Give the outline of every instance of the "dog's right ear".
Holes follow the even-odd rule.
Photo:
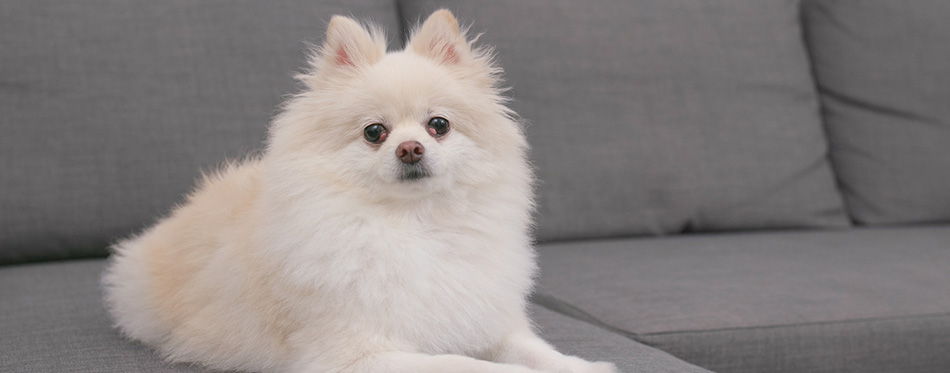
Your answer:
[[[377,62],[382,58],[386,51],[385,38],[377,28],[370,26],[369,31],[356,21],[348,17],[336,15],[332,17],[327,30],[326,40],[320,52],[320,66],[316,66],[318,71],[342,69],[351,69],[371,65]]]

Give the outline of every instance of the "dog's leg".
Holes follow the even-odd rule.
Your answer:
[[[497,348],[492,355],[491,360],[502,363],[523,365],[535,369],[547,372],[580,373],[617,373],[616,367],[612,364],[605,362],[598,362],[592,363],[576,357],[564,355],[556,351],[553,347],[529,330],[520,330],[509,335]]]
[[[374,373],[379,372],[402,373],[541,373],[524,366],[485,361],[459,355],[427,355],[415,353],[397,352],[390,352],[373,355],[365,358],[352,365],[348,372],[357,373]]]

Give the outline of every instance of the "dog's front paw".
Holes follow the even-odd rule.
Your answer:
[[[574,357],[570,357],[567,366],[555,371],[558,373],[619,373],[616,367],[613,363],[605,362],[589,362],[579,358]]]
[[[605,362],[595,362],[590,364],[590,369],[585,372],[592,373],[619,373],[616,367],[613,363]]]

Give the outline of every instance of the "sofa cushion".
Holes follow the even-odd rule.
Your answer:
[[[106,261],[99,259],[28,265],[4,266],[0,268],[0,315],[0,371],[9,372],[197,372],[202,370],[183,364],[167,365],[151,350],[143,345],[126,340],[113,328],[102,302],[99,279]]]
[[[201,170],[210,171],[229,158],[237,158],[260,147],[267,125],[282,97],[296,91],[293,74],[305,67],[305,39],[317,43],[332,14],[343,13],[377,20],[392,35],[398,35],[396,10],[393,1],[373,0],[306,1],[302,0],[248,1],[138,1],[100,0],[75,3],[41,0],[8,0],[0,9],[0,125],[4,130],[0,146],[0,263],[82,256],[104,255],[107,241],[142,228],[167,211],[189,191]]]
[[[542,240],[754,228],[840,226],[847,221],[826,157],[826,143],[819,116],[819,108],[799,25],[799,0],[689,2],[657,0],[572,1],[520,0],[463,1],[403,0],[403,13],[408,22],[418,19],[437,7],[447,7],[474,24],[473,34],[484,31],[478,42],[494,46],[512,89],[513,107],[525,120],[539,179],[538,235]]]
[[[101,300],[99,277],[105,265],[104,259],[85,260],[0,267],[0,326],[0,372],[197,372],[203,369],[185,364],[168,365],[164,363],[153,350],[143,345],[123,339],[111,325]],[[624,372],[708,372],[662,352],[580,321],[572,319],[534,305],[532,311],[537,326],[544,336],[561,351],[594,360],[607,360],[615,362]]]
[[[830,139],[832,159],[850,212],[858,223],[872,225],[929,222],[950,222],[950,62],[950,2],[943,0],[926,0],[905,2],[882,0],[853,0],[825,1],[805,0],[803,9],[805,30],[821,95],[821,101]]]
[[[677,373],[708,372],[707,370],[685,362],[665,352],[641,344],[619,334],[613,333],[585,322],[577,320],[533,304],[531,310],[533,319],[541,336],[563,353],[582,357],[591,361],[609,361],[614,363],[621,372]]]
[[[543,245],[540,249],[541,275],[537,298],[547,306],[614,330],[671,353],[687,361],[717,372],[920,372],[950,371],[950,270],[950,226],[895,229],[871,228],[850,230],[706,235],[694,235],[671,238],[586,241]]]
[[[925,315],[825,323],[807,323],[758,328],[696,331],[651,336],[643,338],[647,343],[721,373],[739,372],[802,373],[930,373],[950,371],[950,315],[945,314]]]

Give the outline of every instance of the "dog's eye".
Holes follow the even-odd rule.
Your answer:
[[[363,135],[366,140],[371,143],[376,144],[380,143],[384,141],[388,133],[386,129],[383,125],[378,123],[374,123],[364,128],[364,132]]]
[[[450,126],[448,120],[442,117],[434,117],[429,120],[428,125],[429,131],[431,135],[436,136],[440,136],[446,134],[449,130]]]

